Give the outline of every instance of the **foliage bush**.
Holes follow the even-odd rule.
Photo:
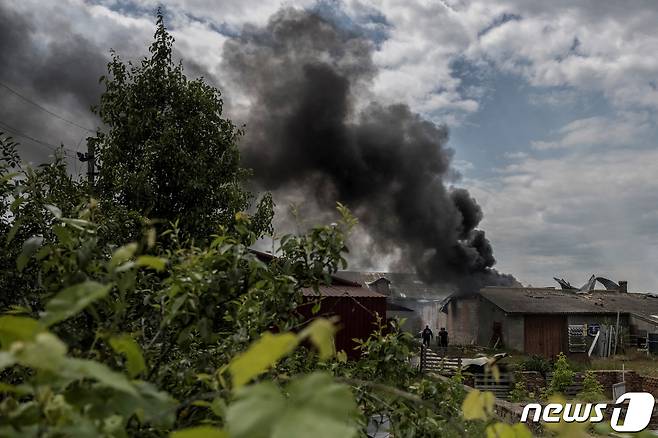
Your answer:
[[[522,370],[539,372],[544,375],[553,369],[551,362],[542,356],[536,355],[532,355],[520,362],[519,366]]]
[[[527,387],[524,381],[520,380],[520,381],[515,382],[514,386],[510,392],[509,397],[510,402],[523,402],[535,399],[535,394],[528,391]]]
[[[583,386],[582,391],[577,394],[577,399],[588,402],[602,402],[605,398],[604,389],[603,387],[596,378],[595,374],[591,371],[586,371],[583,381]]]
[[[553,375],[550,383],[545,390],[544,398],[554,394],[564,394],[568,388],[574,384],[574,379],[575,373],[571,369],[565,354],[560,352],[556,359],[553,371]]]

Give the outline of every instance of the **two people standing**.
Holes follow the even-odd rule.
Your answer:
[[[438,345],[442,350],[447,352],[448,342],[448,333],[444,327],[441,327],[438,333]],[[425,328],[422,332],[422,337],[423,345],[429,347],[431,339],[435,336],[432,331],[427,324]]]

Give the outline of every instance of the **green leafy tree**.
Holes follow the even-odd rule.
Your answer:
[[[47,209],[54,205],[68,214],[73,212],[84,196],[80,184],[68,175],[62,152],[56,149],[54,161],[34,168],[22,164],[18,152],[18,144],[10,137],[5,136],[0,131],[0,292],[0,308],[21,307],[29,308],[37,303],[40,283],[34,265],[28,263],[29,257],[38,251],[42,242],[54,238],[52,213]]]
[[[173,37],[166,31],[162,13],[158,12],[156,30],[150,52],[138,65],[126,64],[114,53],[108,68],[108,75],[101,78],[106,87],[96,110],[107,129],[88,139],[88,144],[99,160],[99,178],[94,190],[103,202],[137,212],[146,217],[172,222],[180,219],[178,226],[185,237],[206,239],[221,225],[232,225],[236,213],[249,209],[252,196],[241,187],[249,172],[240,167],[240,156],[237,143],[242,133],[231,121],[222,117],[223,105],[220,92],[200,79],[189,80],[184,73],[182,64],[172,61]],[[267,195],[259,204],[253,219],[253,230],[259,234],[270,230],[271,200]]]

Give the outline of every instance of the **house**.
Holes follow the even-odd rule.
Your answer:
[[[620,340],[619,350],[624,346],[634,348],[651,333],[658,332],[658,297],[648,294],[628,293],[625,288],[618,290],[591,290],[585,293],[552,288],[486,287],[476,293],[451,296],[444,304],[443,309],[447,316],[447,328],[451,336],[451,342],[457,344],[475,344],[492,347],[502,347],[552,358],[560,352],[572,354],[587,354],[608,355],[616,340]]]
[[[446,321],[446,315],[441,312],[441,306],[443,301],[456,291],[453,286],[445,284],[433,285],[423,282],[416,274],[408,273],[338,271],[337,276],[356,282],[387,297],[387,314],[389,318],[397,316],[405,319],[402,329],[417,335],[427,324],[436,333],[440,327],[445,327]]]

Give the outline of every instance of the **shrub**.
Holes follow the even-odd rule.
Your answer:
[[[583,388],[581,392],[577,394],[577,399],[588,402],[598,402],[605,399],[604,389],[597,379],[592,371],[587,371],[584,378],[583,383]]]
[[[509,396],[509,400],[513,402],[521,402],[529,400],[533,398],[534,394],[529,393],[527,389],[526,385],[524,381],[520,380],[520,381],[516,382],[513,388],[510,392]]]
[[[553,375],[550,385],[546,388],[545,395],[551,395],[557,393],[564,393],[569,386],[573,385],[574,379],[574,373],[569,364],[565,355],[561,351],[555,363]]]
[[[550,361],[541,356],[537,355],[533,355],[520,363],[520,369],[527,371],[535,371],[540,373],[545,376],[547,372],[551,370],[552,368]]]

